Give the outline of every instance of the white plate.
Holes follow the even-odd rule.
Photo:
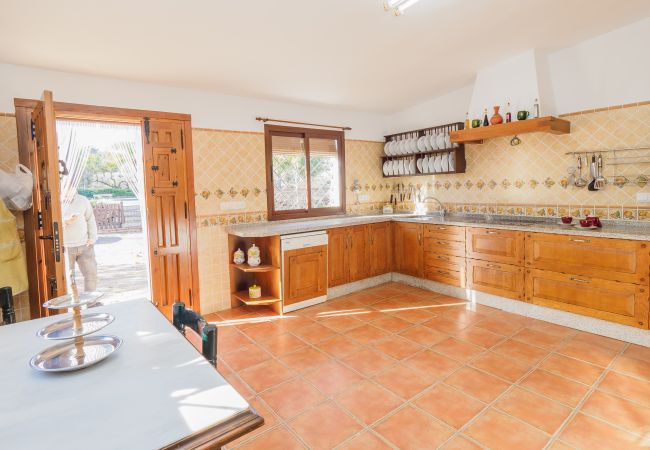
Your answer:
[[[434,133],[432,133],[429,137],[430,147],[431,145],[431,150],[435,150],[438,149],[437,140],[437,135]]]
[[[431,143],[430,140],[430,135],[425,135],[424,138],[425,151],[431,151],[432,149]]]
[[[382,169],[384,176],[388,176],[388,167],[389,161],[385,161],[383,165]]]
[[[445,144],[446,148],[450,148],[452,147],[450,138],[450,134],[449,133],[445,133]]]
[[[426,146],[425,144],[426,136],[421,136],[418,140],[417,145],[418,147],[418,151],[422,152],[426,151]]]
[[[442,131],[437,135],[436,140],[437,148],[440,149],[444,149],[445,147],[445,135],[443,131]]]
[[[441,170],[442,172],[446,172],[449,171],[449,164],[448,157],[449,159],[449,154],[446,153],[442,155],[441,164]]]
[[[448,163],[449,167],[449,171],[451,172],[455,171],[455,152],[449,154]]]
[[[434,171],[437,172],[441,172],[441,163],[442,159],[441,154],[437,154],[434,161]]]
[[[429,165],[428,167],[429,161],[429,156],[427,155],[423,158],[422,163],[422,173],[428,173],[429,171]]]
[[[387,155],[389,155],[389,149],[391,142],[392,141],[387,141],[384,146],[384,153]]]
[[[416,169],[416,164],[415,159],[412,159],[410,162],[410,174],[415,174],[416,172],[415,167]]]
[[[434,167],[434,163],[435,159],[434,155],[430,155],[432,156],[429,159],[428,167],[429,169],[429,173],[433,173],[435,172]]]
[[[416,164],[418,170],[421,174],[423,172],[422,165],[423,158],[418,158]]]

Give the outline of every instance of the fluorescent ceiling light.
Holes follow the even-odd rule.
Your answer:
[[[405,10],[413,5],[420,0],[386,0],[384,3],[384,9],[387,11],[392,11],[397,16],[401,15]]]

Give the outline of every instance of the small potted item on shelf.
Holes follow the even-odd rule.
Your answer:
[[[252,245],[248,250],[248,264],[253,267],[255,267],[259,266],[261,262],[260,255],[260,251],[258,247],[254,244],[252,244]]]
[[[494,113],[490,120],[490,125],[495,125],[503,123],[503,118],[499,113],[500,105],[499,107],[498,105],[493,107],[494,109]]]
[[[252,299],[260,298],[261,296],[261,287],[255,284],[254,284],[249,287],[249,297]]]
[[[245,255],[243,251],[239,248],[234,252],[233,259],[234,264],[243,264],[245,261]]]
[[[518,121],[522,121],[528,119],[529,115],[529,112],[525,110],[522,110],[517,112],[517,119]]]
[[[471,124],[472,128],[477,128],[481,126],[481,120],[479,119],[473,119]]]

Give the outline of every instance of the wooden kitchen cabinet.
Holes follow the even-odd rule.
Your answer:
[[[536,269],[526,269],[526,295],[529,302],[539,305],[619,323],[626,325],[647,329],[649,312],[648,301],[648,286],[607,280],[581,275],[568,274]]]
[[[394,257],[395,271],[400,273],[417,277],[421,276],[423,265],[423,224],[401,222],[394,223]]]
[[[505,230],[485,228],[466,228],[466,256],[468,258],[506,264],[524,266],[524,232],[518,231]]]
[[[376,223],[368,225],[369,238],[370,242],[369,249],[369,268],[370,272],[369,276],[376,276],[390,272],[392,269],[392,229],[391,222],[386,222]]]
[[[368,229],[367,225],[347,227],[348,243],[348,282],[357,281],[369,277],[368,252],[369,242]]]
[[[434,281],[458,287],[465,287],[466,282],[465,245],[465,227],[441,225],[430,225],[428,224],[424,226],[423,258],[423,274],[424,278]]]
[[[507,264],[479,260],[467,259],[467,287],[475,290],[518,300],[525,300],[524,292],[525,290],[525,268]]]
[[[327,281],[326,277],[327,253],[327,245],[290,250],[284,252],[284,267],[283,271],[284,277],[283,281],[284,285],[284,306],[286,307],[291,304],[322,296],[327,294]]]
[[[349,276],[348,269],[349,265],[348,260],[348,227],[334,228],[327,230],[328,236],[328,286],[332,287],[347,283]]]
[[[639,241],[541,233],[526,233],[526,267],[530,268],[581,275],[609,280],[648,285],[650,262],[647,242]]]

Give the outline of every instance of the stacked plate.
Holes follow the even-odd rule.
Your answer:
[[[417,158],[416,165],[419,173],[443,173],[455,171],[455,153],[453,152],[447,153],[443,152],[430,155],[426,155],[423,157]]]
[[[382,169],[384,176],[412,175],[416,174],[416,161],[413,157],[408,159],[402,159],[388,160],[384,162]]]

